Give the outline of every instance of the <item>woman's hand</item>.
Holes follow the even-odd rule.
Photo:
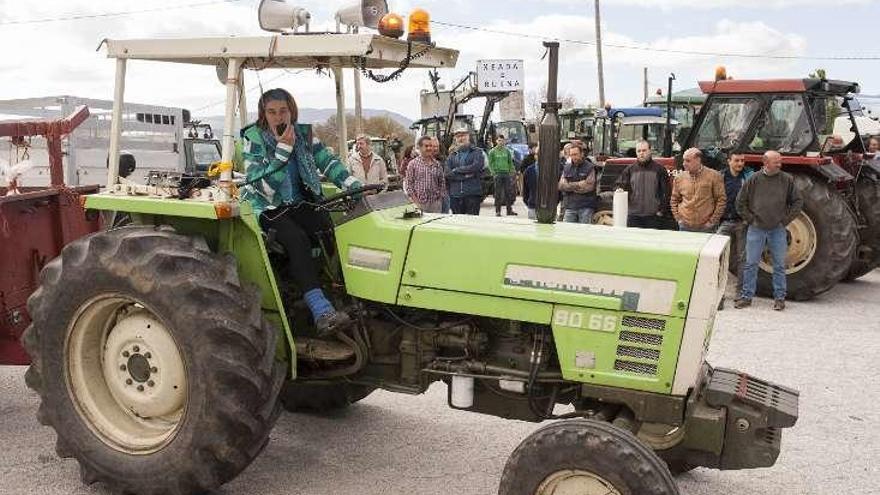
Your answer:
[[[284,132],[280,135],[277,134],[277,129],[273,128],[272,131],[275,136],[277,141],[284,143],[288,145],[293,146],[295,139],[295,135],[293,129],[293,125],[287,124]]]

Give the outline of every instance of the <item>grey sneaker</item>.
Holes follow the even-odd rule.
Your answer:
[[[776,299],[774,302],[773,306],[773,310],[777,311],[781,311],[785,309],[785,300],[783,299]]]
[[[734,308],[736,309],[740,309],[751,306],[752,302],[751,299],[744,298],[740,298],[735,300],[734,304]]]

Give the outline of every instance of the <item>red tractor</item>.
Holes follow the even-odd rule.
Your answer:
[[[0,279],[0,364],[23,365],[29,363],[29,358],[18,340],[31,321],[26,306],[27,299],[40,284],[39,273],[45,264],[59,255],[63,247],[71,241],[99,229],[101,224],[97,217],[87,217],[80,201],[80,195],[98,192],[99,185],[68,187],[64,185],[62,166],[62,138],[88,118],[89,114],[87,107],[81,107],[65,119],[53,121],[0,122],[0,137],[9,137],[17,154],[26,154],[31,137],[41,136],[46,139],[50,164],[51,185],[47,187],[16,187],[14,177],[6,177],[12,182],[7,186],[0,187]]]
[[[787,227],[789,246],[786,261],[789,297],[796,300],[806,300],[828,290],[843,280],[853,280],[880,266],[880,158],[867,153],[856,121],[862,112],[854,96],[860,91],[857,83],[820,79],[723,80],[699,82],[701,89],[708,97],[681,149],[695,147],[704,151],[705,165],[721,170],[726,166],[728,155],[743,152],[748,166],[760,170],[763,152],[774,149],[783,155],[783,169],[793,175],[804,200],[804,211]],[[771,268],[768,255],[760,264],[758,287],[759,295],[771,296]],[[634,160],[615,159],[607,161],[601,184],[609,189],[621,168]],[[658,160],[668,168],[680,167],[681,157]],[[734,239],[735,246],[742,246],[745,239]]]

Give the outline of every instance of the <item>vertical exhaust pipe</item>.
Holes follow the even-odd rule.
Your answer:
[[[558,171],[560,140],[560,127],[558,112],[560,105],[557,100],[558,51],[559,47],[559,42],[544,42],[543,46],[547,47],[549,53],[547,95],[547,101],[542,104],[544,114],[539,129],[539,138],[538,177],[536,211],[538,223],[552,224],[556,220],[558,196]]]

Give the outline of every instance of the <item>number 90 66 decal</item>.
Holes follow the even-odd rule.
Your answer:
[[[582,310],[557,308],[554,313],[553,321],[555,325],[573,328],[578,328],[587,330],[607,332],[613,332],[617,329],[619,317],[613,314],[595,312]]]

